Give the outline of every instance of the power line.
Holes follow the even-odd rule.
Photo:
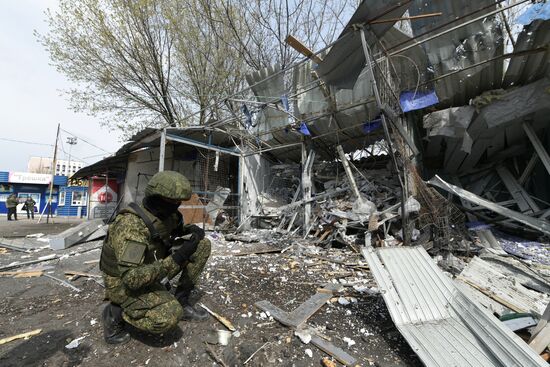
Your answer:
[[[13,139],[4,138],[0,138],[0,140],[12,142],[14,142],[26,144],[37,145],[53,147],[55,145],[51,144],[41,143],[35,142],[25,141]]]
[[[61,130],[68,134],[72,135],[79,138],[81,140],[90,145],[107,153],[112,154],[112,152],[110,152],[88,141],[80,136],[66,130],[62,128],[61,129]]]

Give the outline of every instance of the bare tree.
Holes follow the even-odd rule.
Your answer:
[[[68,92],[74,108],[78,110],[85,110],[93,114],[107,114],[111,119],[111,124],[128,130],[128,122],[138,127],[151,123],[175,125],[186,107],[185,101],[179,101],[174,94],[173,66],[174,39],[165,26],[165,21],[158,1],[148,0],[137,3],[123,0],[61,0],[59,10],[54,13],[47,11],[47,21],[49,25],[49,34],[38,36],[49,52],[54,65],[78,86]]]
[[[229,29],[229,37],[222,39],[230,46],[236,48],[250,67],[257,70],[273,64],[278,64],[283,68],[299,59],[301,55],[296,52],[284,41],[288,35],[293,35],[313,50],[318,50],[335,40],[346,21],[351,15],[355,9],[355,1],[349,0],[334,1],[324,0],[221,0],[217,1],[211,0],[211,5],[216,9],[208,15],[208,19],[219,25],[216,29]]]
[[[241,54],[221,40],[228,37],[227,33],[229,30],[224,28],[216,29],[217,24],[205,20],[205,16],[211,18],[212,9],[206,0],[172,0],[171,11],[166,13],[175,42],[175,53],[178,63],[178,77],[188,82],[181,83],[179,91],[182,97],[193,101],[200,111],[196,120],[199,124],[203,124],[210,119],[220,119],[219,112],[216,107],[210,108],[210,106],[216,106],[215,101],[235,92],[242,87],[244,79],[243,75],[247,67]]]
[[[340,19],[347,17],[354,7],[351,0],[335,2],[327,0],[163,0],[60,0],[59,10],[46,13],[49,30],[47,34],[37,35],[50,54],[53,64],[74,83],[75,87],[67,92],[74,109],[102,116],[106,125],[121,129],[128,134],[145,126],[201,124],[220,117],[217,101],[239,89],[242,85],[246,73],[277,63],[284,67],[301,57],[283,41],[290,33],[315,50],[334,40],[343,25]],[[184,119],[192,110],[200,110],[195,119]]]

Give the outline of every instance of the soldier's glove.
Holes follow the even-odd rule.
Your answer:
[[[185,227],[186,231],[193,235],[192,238],[193,240],[197,240],[197,242],[201,241],[205,237],[205,233],[203,229],[196,225],[190,225]]]
[[[184,240],[178,241],[177,245],[180,247],[171,255],[174,261],[180,266],[187,261],[188,261],[191,256],[197,249],[198,245],[200,241],[192,238],[191,240]]]

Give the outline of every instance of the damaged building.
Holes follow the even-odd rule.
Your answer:
[[[150,176],[162,170],[179,171],[189,178],[195,195],[179,207],[187,223],[202,223],[222,249],[216,262],[232,269],[236,257],[254,255],[253,262],[232,275],[245,284],[254,266],[265,276],[275,272],[281,284],[297,269],[303,278],[294,289],[308,283],[312,294],[293,296],[291,287],[270,295],[248,292],[243,310],[233,311],[234,317],[251,318],[250,303],[254,303],[259,325],[277,322],[278,327],[308,345],[313,345],[324,356],[323,365],[375,365],[377,359],[357,346],[355,341],[308,321],[321,307],[351,307],[362,297],[376,298],[412,352],[400,361],[429,366],[545,366],[549,358],[550,274],[550,154],[550,48],[550,3],[532,3],[517,21],[522,30],[512,33],[504,12],[531,1],[412,1],[362,1],[335,43],[282,70],[277,64],[246,76],[248,88],[218,103],[224,117],[201,126],[142,130],[112,156],[78,171],[75,177],[103,177],[117,180],[120,206],[139,201]],[[323,282],[306,283],[317,263],[324,263]],[[239,361],[247,363],[273,340],[265,341]],[[359,318],[352,323],[361,331],[356,338],[369,336]],[[283,264],[277,267],[261,257],[276,256]],[[231,304],[230,295],[221,296],[225,305]],[[227,271],[223,270],[211,271],[212,278]],[[75,238],[76,245],[86,240]]]

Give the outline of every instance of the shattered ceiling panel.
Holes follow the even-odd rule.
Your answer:
[[[493,15],[452,31],[422,44],[428,56],[433,74],[433,79],[449,73],[466,68],[478,63],[501,55],[503,51],[503,39],[502,30],[497,17]],[[458,73],[439,80],[435,82],[435,89],[440,101],[440,106],[460,106],[468,103],[469,99],[484,91],[500,87],[502,78],[502,61],[494,61]],[[472,16],[465,17],[459,21],[464,22],[494,10],[496,5],[493,0],[472,1],[468,0],[447,0],[435,1],[415,0],[409,10],[411,16],[440,12],[443,15],[411,21],[413,36],[419,36],[456,19],[481,9],[485,9]],[[460,22],[455,22],[437,29],[438,32],[457,26]]]
[[[486,310],[480,307],[459,291],[449,277],[445,276],[422,247],[400,247],[375,249],[367,246],[362,252],[379,286],[393,321],[426,366],[507,366],[545,366],[546,362],[522,340]]]

